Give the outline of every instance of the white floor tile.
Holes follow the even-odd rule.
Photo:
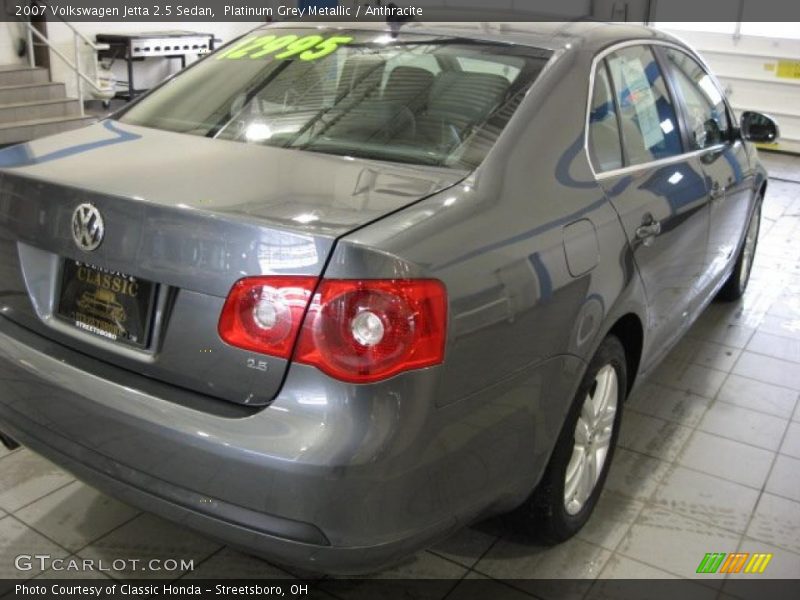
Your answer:
[[[784,386],[800,391],[800,370],[796,363],[745,351],[741,355],[734,368],[733,373],[775,385]]]
[[[797,363],[800,363],[800,338],[789,338],[766,333],[758,331],[750,341],[747,347],[747,351],[753,352]]]
[[[652,377],[654,382],[675,389],[696,394],[710,399],[715,397],[727,376],[725,372],[707,368],[695,364],[683,365],[678,365],[668,362],[664,362],[657,368]]]
[[[710,404],[712,400],[689,392],[676,390],[665,386],[653,383],[647,383],[639,388],[635,394],[629,398],[626,404],[626,409],[630,409],[688,427],[695,427]]]
[[[676,466],[669,471],[651,500],[653,504],[704,522],[739,533],[744,533],[757,502],[760,493],[756,490],[703,473]]]
[[[800,575],[800,555],[761,541],[746,537],[742,541],[739,549],[740,553],[745,552],[751,555],[756,554],[773,554],[762,573],[744,573],[744,569],[734,576],[752,580],[765,579],[797,579]]]
[[[138,510],[106,496],[82,483],[76,481],[17,511],[16,516],[31,527],[73,552],[78,550],[139,514]]]
[[[671,464],[618,446],[615,452],[605,484],[604,489],[640,501],[645,501],[650,498]]]
[[[26,449],[21,449],[0,460],[0,506],[8,512],[12,512],[73,481],[73,477],[51,463]]]
[[[0,520],[0,579],[29,579],[42,571],[41,562],[33,557],[30,561],[25,558],[18,562],[17,557],[21,555],[48,555],[52,558],[64,558],[69,554],[67,551],[12,517],[8,516]]]
[[[798,391],[789,388],[777,386],[737,375],[729,375],[719,392],[717,399],[732,404],[785,418],[791,417],[798,402]]]
[[[683,450],[677,461],[680,465],[758,489],[764,484],[773,461],[774,453],[769,451],[751,446],[703,432],[696,431]]]
[[[140,560],[138,571],[132,563],[126,569],[107,573],[115,578],[176,579],[186,571],[149,570],[143,566],[149,559],[194,561],[196,565],[220,548],[219,544],[179,526],[149,514],[143,514],[79,551],[78,555],[84,558],[100,560],[109,565],[116,559]]]
[[[783,442],[780,449],[780,453],[795,458],[800,459],[800,423],[794,422],[790,422]],[[800,477],[800,473],[796,476]]]
[[[765,316],[758,329],[761,332],[788,338],[793,339],[800,339],[800,318],[794,317],[783,317],[769,314]]]
[[[678,577],[678,576],[641,562],[615,553],[610,559],[601,573],[600,579],[673,579]]]
[[[508,540],[500,540],[475,567],[476,571],[497,579],[575,579],[596,578],[611,555],[610,551],[576,538],[553,547],[544,547],[533,544],[518,543]]]
[[[757,540],[784,548],[796,553],[800,554],[800,503],[773,495],[765,492],[760,498],[751,522],[747,530],[746,535]]]
[[[475,526],[464,528],[442,542],[431,548],[431,551],[454,562],[470,567],[474,566],[481,557],[498,538],[493,535],[480,530],[481,524]]]
[[[692,363],[705,367],[717,370],[729,372],[732,368],[741,353],[741,349],[737,349],[732,347],[706,341],[701,341],[697,345],[691,359]]]
[[[641,514],[617,549],[618,553],[670,572],[682,577],[696,577],[696,569],[707,552],[731,552],[736,550],[741,536],[698,520],[688,518],[677,513],[656,507],[645,507]]]
[[[244,554],[229,548],[224,548],[197,566],[194,570],[187,573],[182,579],[285,579],[294,578],[289,573],[259,558]]]
[[[700,430],[773,451],[777,451],[784,433],[788,425],[788,420],[758,412],[723,402],[718,402],[713,404],[698,425]]]
[[[705,322],[701,319],[687,334],[701,340],[713,342],[740,349],[744,349],[756,330],[755,326],[751,326],[735,325],[724,322],[718,323],[711,323]]]
[[[605,489],[598,501],[590,518],[582,530],[578,532],[577,536],[584,540],[613,551],[622,539],[643,508],[644,504],[631,498],[617,494]]]
[[[783,455],[778,455],[766,485],[765,490],[771,493],[791,499],[800,502],[800,459],[795,458]]]
[[[692,433],[691,429],[679,425],[675,423],[652,417],[630,411],[623,414],[619,440],[619,446],[665,461],[670,462],[677,457],[681,449]]]

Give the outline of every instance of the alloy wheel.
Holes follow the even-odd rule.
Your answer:
[[[740,271],[740,288],[744,290],[749,279],[751,271],[756,248],[760,224],[761,210],[760,206],[757,206],[752,216],[746,235],[742,252],[742,259]]]
[[[598,371],[594,382],[586,396],[575,429],[572,455],[566,469],[564,489],[564,504],[567,514],[574,515],[580,512],[592,494],[600,477],[609,452],[617,410],[619,382],[616,369],[608,363]]]

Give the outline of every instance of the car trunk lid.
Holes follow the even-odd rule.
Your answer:
[[[268,402],[280,388],[288,361],[239,350],[221,342],[216,329],[223,302],[235,280],[252,275],[320,275],[337,237],[461,181],[466,173],[460,171],[385,163],[216,140],[125,125],[110,120],[85,129],[0,151],[0,310],[4,316],[57,341],[98,358],[186,388],[240,403],[261,404]],[[138,329],[147,337],[136,344],[115,342],[92,330],[80,330],[63,315],[64,268],[77,272],[80,265],[91,270],[91,277],[131,278],[152,296],[146,322]],[[90,205],[103,216],[103,242],[93,251],[82,250],[73,238],[73,213],[79,205]],[[70,299],[72,304],[116,318],[126,313],[120,306],[119,287],[95,293],[90,283]]]

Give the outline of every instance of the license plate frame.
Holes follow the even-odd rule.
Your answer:
[[[157,289],[157,284],[125,273],[105,269],[82,261],[66,258],[62,259],[54,313],[58,318],[70,324],[77,330],[110,342],[142,350],[147,348],[150,342]]]

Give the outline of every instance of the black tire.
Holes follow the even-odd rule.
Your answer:
[[[736,301],[743,296],[747,288],[750,278],[754,256],[757,248],[758,236],[760,230],[761,210],[762,199],[758,197],[753,213],[750,218],[742,245],[739,251],[733,270],[723,286],[717,294],[717,299],[726,302]],[[755,228],[755,237],[752,249],[752,253],[749,260],[745,260],[748,246],[748,239],[753,227]]]
[[[511,516],[517,528],[540,543],[551,545],[565,541],[577,533],[589,519],[602,490],[613,457],[618,435],[623,402],[627,394],[627,372],[624,346],[615,336],[609,335],[601,344],[590,363],[575,396],[542,479],[532,494]],[[617,378],[616,414],[614,414],[609,446],[598,478],[590,495],[577,513],[571,514],[567,509],[565,495],[567,468],[570,464],[575,446],[575,433],[577,424],[588,396],[596,386],[596,377],[606,365],[612,366]]]

